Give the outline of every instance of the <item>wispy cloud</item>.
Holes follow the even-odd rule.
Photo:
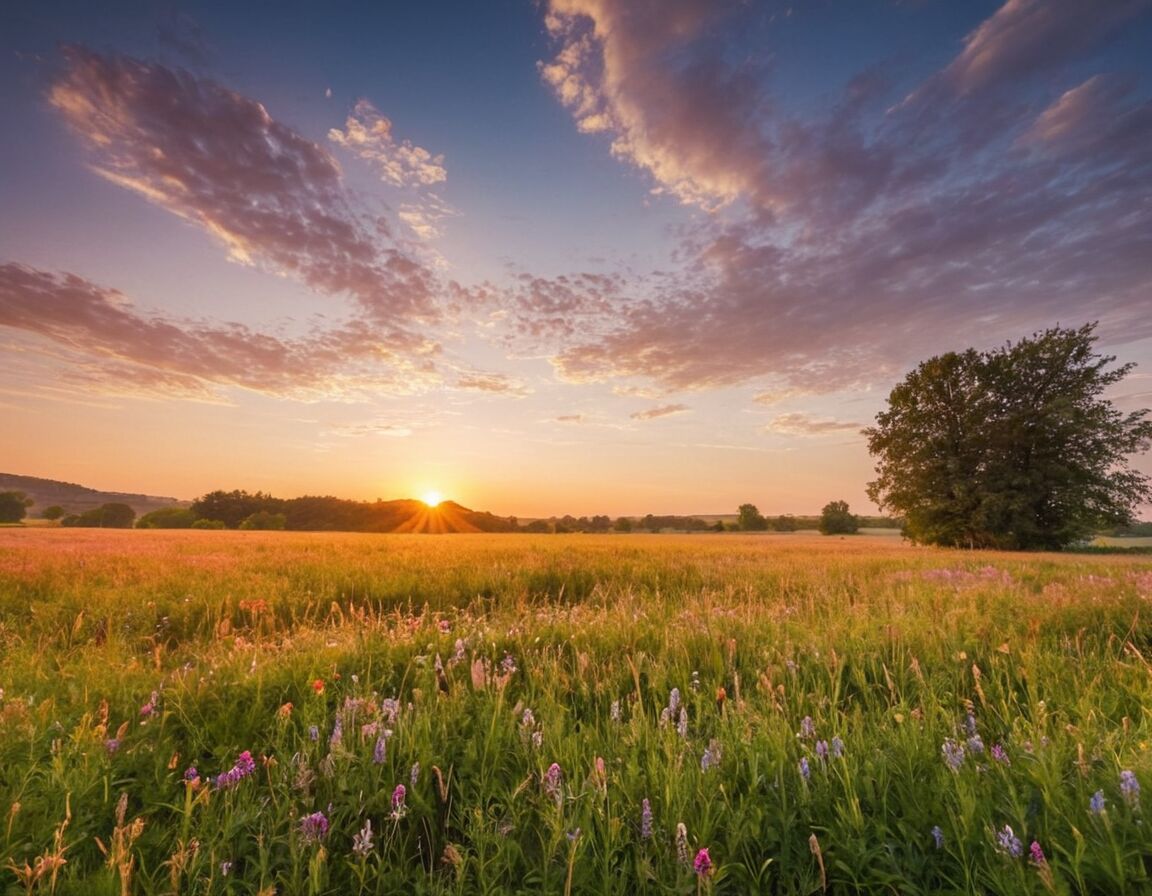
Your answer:
[[[755,70],[733,49],[756,23],[750,6],[683,0],[658,5],[617,0],[552,0],[545,19],[558,51],[540,70],[582,131],[607,133],[615,155],[647,172],[657,189],[687,203],[724,211],[695,219],[677,247],[678,266],[639,283],[623,282],[603,308],[593,292],[580,307],[588,322],[570,330],[523,302],[519,327],[560,341],[554,362],[562,377],[576,381],[626,379],[652,382],[666,390],[692,390],[770,378],[776,391],[826,392],[891,379],[926,352],[994,341],[1053,323],[1099,319],[1104,340],[1132,340],[1152,335],[1152,318],[1141,310],[1152,281],[1152,120],[1147,99],[1133,96],[1135,81],[1085,80],[1084,68],[1103,63],[1093,54],[1123,27],[1152,8],[1152,0],[1121,0],[1105,9],[1071,0],[1009,0],[971,33],[955,58],[932,74],[904,102],[878,70],[863,70],[846,82],[832,107],[812,113],[782,112],[769,71]]]
[[[455,383],[456,388],[468,391],[522,397],[530,394],[531,390],[522,381],[501,373],[468,373],[460,376]]]
[[[396,187],[429,186],[443,182],[448,178],[442,154],[434,155],[429,151],[406,140],[396,141],[391,120],[380,113],[370,101],[361,98],[355,105],[346,120],[344,130],[332,128],[328,133],[328,139],[371,164],[383,181]]]
[[[225,245],[232,259],[298,278],[319,293],[354,297],[382,343],[400,352],[423,348],[424,339],[413,328],[438,319],[435,276],[424,263],[390,238],[387,223],[364,214],[344,188],[337,164],[328,152],[273,118],[261,104],[210,80],[125,56],[100,54],[78,45],[64,48],[65,68],[50,90],[50,100],[91,151],[94,171],[198,226]]]
[[[777,434],[801,436],[817,436],[833,434],[858,433],[863,429],[863,424],[832,419],[814,418],[802,413],[790,413],[777,416],[764,427],[766,431]]]
[[[635,412],[630,415],[630,419],[641,421],[646,421],[683,413],[691,410],[687,405],[679,404],[670,404]]]

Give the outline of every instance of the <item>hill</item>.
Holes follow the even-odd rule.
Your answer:
[[[36,477],[0,473],[0,491],[22,491],[35,502],[29,509],[29,517],[37,517],[45,508],[55,505],[61,506],[68,514],[75,514],[96,508],[106,503],[126,503],[139,515],[165,507],[179,506],[188,507],[190,502],[168,497],[106,491],[102,491],[72,483]]]

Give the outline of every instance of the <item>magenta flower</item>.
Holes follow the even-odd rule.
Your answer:
[[[300,832],[306,842],[317,842],[325,837],[329,829],[329,822],[323,812],[317,811],[302,818],[300,822]]]
[[[1046,857],[1040,844],[1034,840],[1030,846],[1030,854],[1032,863],[1042,868],[1046,863]]]
[[[561,804],[563,800],[562,781],[562,772],[560,766],[554,762],[550,766],[544,776],[543,781],[543,786],[546,794],[556,801],[557,805]]]
[[[701,848],[696,855],[693,865],[696,874],[700,876],[707,876],[712,872],[713,864],[707,848]]]
[[[233,767],[215,778],[215,788],[220,789],[226,789],[235,785],[255,772],[256,766],[250,752],[246,750],[241,753]]]
[[[406,787],[402,784],[398,784],[394,790],[391,798],[392,810],[391,816],[394,820],[398,820],[406,815]]]

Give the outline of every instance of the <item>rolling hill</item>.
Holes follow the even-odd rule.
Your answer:
[[[56,505],[61,506],[69,514],[79,513],[96,508],[106,503],[126,503],[139,515],[165,507],[179,506],[186,507],[191,503],[173,497],[153,496],[140,494],[102,491],[72,483],[36,477],[0,473],[0,491],[22,491],[35,502],[29,509],[29,517],[38,517],[44,509]]]

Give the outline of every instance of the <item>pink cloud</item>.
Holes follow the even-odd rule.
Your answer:
[[[329,140],[371,164],[384,182],[397,187],[430,186],[445,181],[447,177],[443,155],[434,155],[424,148],[414,145],[408,140],[398,141],[393,137],[391,120],[379,112],[369,100],[360,99],[346,119],[345,130],[331,129],[328,133]]]
[[[387,226],[360,213],[343,186],[338,165],[326,151],[272,118],[262,105],[212,81],[125,56],[102,55],[77,45],[64,48],[65,68],[51,88],[49,100],[90,149],[94,171],[205,230],[226,247],[231,259],[295,277],[320,293],[352,296],[378,328],[378,337],[397,349],[418,349],[424,340],[411,328],[438,319],[435,278],[428,267],[389,239]]]
[[[680,404],[670,404],[635,412],[630,415],[630,419],[641,421],[646,421],[684,413],[691,409],[686,405]]]

